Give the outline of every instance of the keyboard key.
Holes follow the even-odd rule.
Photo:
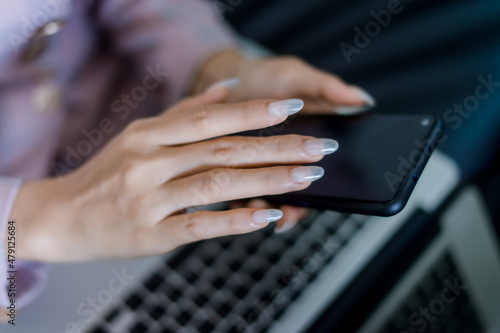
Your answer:
[[[200,307],[201,307],[208,301],[208,297],[205,295],[202,294],[200,295],[196,298],[194,302],[195,302],[195,304],[199,306]]]
[[[257,270],[252,273],[251,272],[251,277],[256,281],[260,281],[265,274],[265,272],[261,270]]]
[[[225,317],[231,310],[231,307],[226,304],[222,304],[216,311],[221,317]]]
[[[136,294],[131,294],[125,301],[125,302],[128,306],[130,309],[135,310],[141,305],[142,305],[143,301],[142,297],[141,297]]]
[[[107,322],[111,322],[117,317],[120,312],[119,309],[113,309],[107,316],[106,314],[105,321]]]
[[[235,297],[238,299],[243,299],[245,295],[249,292],[248,291],[245,287],[239,287],[234,293]]]
[[[168,296],[169,296],[170,300],[172,300],[174,302],[178,300],[182,294],[178,289],[173,289],[175,290],[172,290]]]
[[[212,284],[213,285],[215,289],[219,289],[220,288],[224,285],[225,281],[221,278],[217,278]]]
[[[229,266],[230,269],[235,272],[240,268],[242,263],[239,261],[236,261],[232,262]]]
[[[157,320],[162,317],[165,313],[165,311],[167,310],[160,306],[156,306],[156,307],[152,309],[149,313],[150,316],[155,320]]]
[[[164,280],[163,277],[157,274],[155,274],[147,280],[144,284],[145,287],[150,291],[154,291],[162,284]]]
[[[176,318],[177,320],[182,326],[186,324],[191,318],[192,317],[190,313],[184,311]]]
[[[175,333],[175,331],[168,328],[163,328],[161,332],[162,333]]]
[[[209,333],[214,331],[212,330],[216,327],[214,325],[209,322],[205,322],[204,324],[199,327],[199,332],[204,333]]]
[[[185,277],[187,281],[191,284],[195,284],[194,283],[199,277],[199,275],[195,273],[191,273],[189,274]]]
[[[143,323],[138,323],[131,329],[131,333],[144,333],[148,331],[148,327]]]

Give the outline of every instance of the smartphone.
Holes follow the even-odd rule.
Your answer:
[[[279,125],[259,130],[246,132],[242,135],[258,136],[262,137],[276,135],[297,134],[338,140],[339,149],[334,153],[313,164],[325,168],[324,178],[312,183],[306,190],[279,195],[264,197],[269,201],[276,204],[287,204],[313,208],[335,210],[344,212],[382,216],[391,216],[401,211],[406,204],[432,152],[443,133],[443,126],[441,121],[430,115],[389,115],[372,113],[360,116],[340,116],[322,115],[296,116]]]

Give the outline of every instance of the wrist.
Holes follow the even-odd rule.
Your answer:
[[[63,205],[57,196],[58,190],[58,179],[47,179],[39,181],[25,182],[20,189],[17,196],[10,215],[16,220],[16,255],[17,259],[44,261],[50,261],[53,256],[58,251],[57,248],[62,239],[58,239],[57,235],[60,231],[61,225],[58,221],[62,217],[62,212],[57,209],[58,205]]]
[[[203,92],[211,85],[221,80],[238,76],[239,68],[246,60],[237,50],[225,50],[214,54],[207,59],[202,65],[195,78],[191,91],[194,95]]]

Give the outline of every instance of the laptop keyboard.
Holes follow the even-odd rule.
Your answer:
[[[479,322],[475,309],[468,295],[467,287],[464,283],[450,254],[446,253],[434,266],[418,284],[399,308],[391,315],[390,319],[379,333],[415,333],[419,332],[438,333],[480,333],[484,331]]]
[[[315,211],[294,229],[282,234],[274,234],[273,225],[246,235],[231,236],[199,242],[185,247],[166,259],[165,263],[144,280],[143,284],[125,297],[123,303],[112,308],[88,333],[159,332],[264,332],[301,293],[304,289],[341,250],[364,224],[368,216],[352,215],[329,211],[321,212]]]

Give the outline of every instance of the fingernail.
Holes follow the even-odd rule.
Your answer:
[[[304,102],[299,99],[288,99],[290,100],[285,100],[271,103],[268,108],[268,112],[271,117],[281,117],[287,115],[291,115],[296,113],[300,111],[304,106]]]
[[[375,98],[363,89],[357,86],[351,86],[352,91],[361,99],[364,101],[365,101],[366,105],[373,107],[376,105],[376,101]]]
[[[366,105],[362,105],[360,106],[335,106],[334,109],[335,113],[339,115],[353,115],[357,114],[362,113],[373,108],[373,106]]]
[[[257,211],[252,214],[252,218],[253,224],[258,225],[266,224],[267,223],[274,222],[282,218],[283,214],[284,213],[280,210],[276,209],[268,209],[264,210],[261,210]]]
[[[312,182],[317,180],[321,178],[324,174],[324,169],[320,167],[314,166],[307,166],[305,167],[298,167],[293,169],[291,173],[292,174],[292,178],[295,183],[301,183]]]
[[[280,234],[278,233],[283,233],[292,229],[297,225],[297,221],[287,221],[287,222],[280,226],[277,226],[274,230],[275,233]]]
[[[334,107],[335,113],[339,115],[353,115],[361,113],[371,109],[376,106],[376,101],[373,96],[372,96],[367,92],[363,89],[357,86],[351,86],[351,90],[362,100],[366,103],[365,104],[356,106],[348,106],[338,105]]]
[[[217,82],[213,84],[206,89],[206,91],[210,91],[210,90],[222,87],[225,87],[231,90],[235,88],[239,85],[241,81],[239,78],[235,77],[227,79],[225,79]]]
[[[339,145],[336,140],[328,139],[310,139],[305,142],[305,149],[308,154],[315,156],[326,155],[334,153],[338,149]]]

